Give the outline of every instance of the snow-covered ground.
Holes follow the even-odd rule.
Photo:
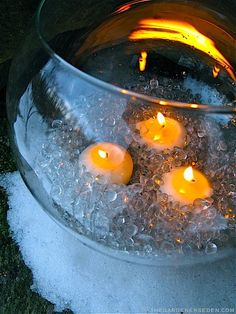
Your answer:
[[[61,310],[65,308],[70,308],[76,313],[166,313],[168,308],[181,309],[195,309],[199,308],[232,309],[236,311],[235,294],[235,286],[236,275],[235,260],[231,257],[221,261],[200,265],[164,268],[145,266],[125,263],[104,255],[84,246],[68,232],[64,230],[48,217],[26,188],[18,172],[0,175],[0,185],[6,189],[9,197],[9,204],[8,221],[14,238],[19,246],[26,264],[32,270],[34,283],[32,289],[56,305],[56,310]]]

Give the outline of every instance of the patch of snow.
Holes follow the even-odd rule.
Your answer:
[[[236,276],[235,259],[231,256],[222,261],[206,263],[189,267],[184,266],[162,267],[153,267],[135,264],[117,260],[102,254],[84,245],[68,232],[59,226],[45,213],[37,202],[32,196],[24,184],[18,172],[0,175],[0,185],[6,189],[9,199],[8,220],[13,237],[19,246],[26,265],[32,270],[33,278],[32,289],[43,297],[55,304],[55,310],[60,311],[67,308],[71,309],[75,314],[90,313],[164,313],[167,309],[174,308],[182,310],[192,308],[236,308],[235,297],[235,285]]]

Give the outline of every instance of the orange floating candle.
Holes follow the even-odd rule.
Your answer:
[[[158,112],[157,117],[148,119],[149,120],[142,121],[136,124],[136,128],[140,131],[141,142],[146,144],[151,147],[159,151],[166,149],[172,149],[176,146],[181,147],[184,145],[185,135],[185,130],[181,124],[177,121],[171,118],[165,117],[162,113]]]
[[[112,143],[106,142],[102,142],[91,145],[82,152],[80,156],[80,161],[87,169],[91,173],[96,176],[99,175],[106,177],[108,183],[119,184],[127,184],[132,176],[133,166],[133,162],[131,157],[127,150],[125,150],[122,146]]]
[[[206,198],[212,195],[213,191],[206,177],[203,173],[198,170],[194,169],[191,167],[179,167],[174,169],[170,172],[165,174],[163,178],[163,184],[160,188],[162,192],[172,196],[174,200],[184,204],[188,204],[193,203],[194,200],[198,198]]]

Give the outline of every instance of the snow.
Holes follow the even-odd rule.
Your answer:
[[[26,264],[33,272],[33,276],[34,282],[31,288],[52,302],[56,304],[56,310],[62,310],[69,307],[75,310],[78,308],[77,303],[84,303],[84,299],[92,292],[89,284],[81,281],[78,275],[78,266],[76,263],[78,241],[59,226],[44,213],[39,205],[27,189],[18,172],[0,177],[0,184],[7,189],[9,197],[9,204],[10,210],[8,213],[8,221],[13,233],[13,237],[20,247],[23,258]],[[78,289],[79,286],[83,286],[85,290]]]
[[[32,289],[43,297],[55,304],[55,310],[59,311],[68,308],[77,313],[166,313],[168,308],[173,308],[180,311],[207,307],[217,309],[224,308],[236,310],[235,289],[234,285],[236,278],[235,258],[231,256],[223,260],[190,266],[153,267],[128,263],[111,258],[85,246],[69,233],[59,226],[45,213],[26,188],[18,172],[0,175],[0,185],[6,189],[9,199],[8,220],[13,237],[19,246],[26,265],[32,270],[33,278]]]

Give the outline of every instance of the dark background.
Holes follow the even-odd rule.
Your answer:
[[[18,247],[12,239],[7,222],[7,197],[4,190],[0,187],[0,314],[47,314],[54,313],[52,304],[43,299],[37,294],[29,290],[32,283],[32,275],[30,271],[24,264],[20,253]],[[20,44],[24,39],[32,21],[32,17],[40,1],[38,0],[0,0],[0,173],[11,172],[16,170],[16,166],[11,152],[8,133],[8,125],[6,117],[6,106],[5,101],[7,80],[10,64],[12,59],[17,52]],[[71,313],[69,310],[62,313]]]

